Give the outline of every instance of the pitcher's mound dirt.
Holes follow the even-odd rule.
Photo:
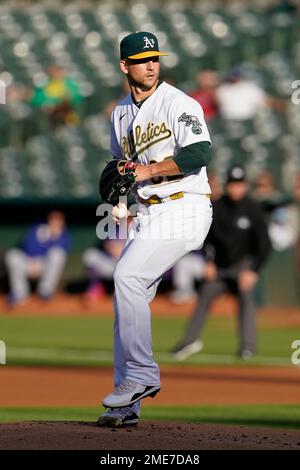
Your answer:
[[[269,449],[295,449],[300,450],[300,431],[291,431],[263,428],[256,428],[252,427],[183,423],[179,422],[165,422],[143,421],[137,426],[115,429],[97,427],[95,423],[81,422],[31,422],[0,425],[0,449],[34,450],[39,449],[59,449],[72,450],[76,449],[103,450],[180,450],[255,449],[260,450]]]

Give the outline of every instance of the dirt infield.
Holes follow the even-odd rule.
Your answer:
[[[10,449],[27,450],[48,449],[55,450],[59,449],[120,450],[203,450],[207,449],[264,450],[269,449],[300,450],[300,431],[284,431],[265,428],[250,428],[243,426],[234,426],[165,422],[151,422],[147,421],[130,428],[117,429],[99,428],[93,423],[83,422],[32,422],[0,425],[0,449]]]
[[[300,449],[300,431],[292,431],[256,428],[243,426],[210,425],[176,422],[141,422],[138,427],[119,429],[96,428],[95,423],[75,422],[30,422],[0,425],[0,449],[95,449],[100,450],[145,449],[149,450],[252,449]],[[161,366],[163,388],[155,400],[149,399],[144,400],[145,406],[160,405],[207,405],[211,404],[300,403],[299,387],[300,383],[299,369],[290,367],[241,367],[225,366],[221,367]],[[6,366],[1,369],[1,407],[29,407],[98,406],[101,398],[111,390],[113,373],[112,368],[72,368],[18,367]],[[99,414],[104,410],[99,405]]]
[[[208,367],[178,366],[169,366],[163,365],[161,369],[162,383],[162,390],[154,400],[150,399],[145,400],[145,405],[214,405],[263,404],[300,403],[300,369],[293,367],[274,367],[212,366]],[[100,399],[112,390],[113,372],[111,368],[66,367],[56,368],[3,366],[1,370],[1,397],[0,401],[2,407],[75,406],[98,406]]]
[[[93,302],[86,303],[83,295],[78,294],[70,295],[58,292],[52,300],[46,302],[40,299],[36,295],[31,295],[27,300],[13,308],[9,308],[3,295],[0,296],[0,312],[12,314],[33,315],[37,316],[59,314],[65,317],[74,316],[80,316],[86,314],[93,316],[105,315],[109,314],[113,315],[113,300],[111,296],[107,295],[100,299]],[[194,300],[178,305],[171,303],[168,297],[164,295],[158,295],[151,304],[151,310],[154,315],[165,316],[180,316],[189,314],[191,309],[195,303]],[[214,304],[212,309],[212,313],[221,311],[224,314],[232,314],[236,304],[233,297],[225,295],[220,297]]]
[[[58,315],[61,317],[80,317],[86,315],[98,317],[110,315],[113,316],[113,301],[111,296],[106,296],[100,300],[92,303],[86,304],[82,295],[67,295],[59,292],[54,299],[48,302],[44,302],[33,295],[25,302],[12,309],[8,307],[3,295],[0,296],[0,314],[27,316],[37,316]],[[300,308],[294,308],[272,307],[258,309],[258,320],[259,326],[267,327],[270,326],[274,327],[291,326],[300,327]],[[176,305],[170,302],[169,298],[165,295],[159,295],[151,304],[151,311],[153,316],[164,317],[188,317],[191,313],[195,304],[195,299],[183,304]],[[213,303],[210,311],[210,315],[231,316],[238,312],[235,297],[225,294],[216,299]]]

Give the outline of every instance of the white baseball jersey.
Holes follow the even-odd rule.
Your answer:
[[[176,88],[166,83],[162,82],[151,96],[147,98],[140,108],[134,102],[130,93],[118,104],[112,114],[111,139],[111,152],[114,157],[129,160],[137,160],[143,164],[149,164],[155,162],[161,162],[166,159],[175,156],[181,148],[198,142],[205,141],[211,142],[209,134],[204,118],[203,111],[199,103],[195,100]],[[161,198],[180,191],[193,194],[206,194],[211,192],[207,179],[206,167],[202,167],[201,169],[190,173],[186,176],[156,177],[138,184],[136,190],[141,198],[146,199],[155,194]]]

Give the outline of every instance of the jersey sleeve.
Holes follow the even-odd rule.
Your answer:
[[[114,158],[121,159],[123,158],[122,154],[122,150],[120,145],[117,139],[115,123],[116,122],[115,117],[115,112],[113,112],[111,116],[111,129],[110,136],[111,134],[110,145],[110,150],[111,154]]]
[[[201,105],[194,99],[185,95],[183,98],[177,98],[171,107],[172,116],[171,120],[176,144],[177,147],[181,148],[196,143],[205,141],[211,143],[209,132],[204,118],[204,114]]]

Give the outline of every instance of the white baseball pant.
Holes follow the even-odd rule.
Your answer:
[[[155,297],[156,289],[163,274],[188,252],[192,250],[201,248],[209,230],[212,220],[212,207],[209,199],[206,195],[194,194],[185,194],[184,198],[150,206],[140,205],[138,215],[135,219],[126,244],[116,267],[114,275],[115,290],[114,307],[115,311],[114,332],[114,360],[115,372],[114,376],[115,386],[121,385],[125,377],[144,385],[160,385],[160,373],[158,365],[154,360],[152,351],[151,320],[149,303]]]

